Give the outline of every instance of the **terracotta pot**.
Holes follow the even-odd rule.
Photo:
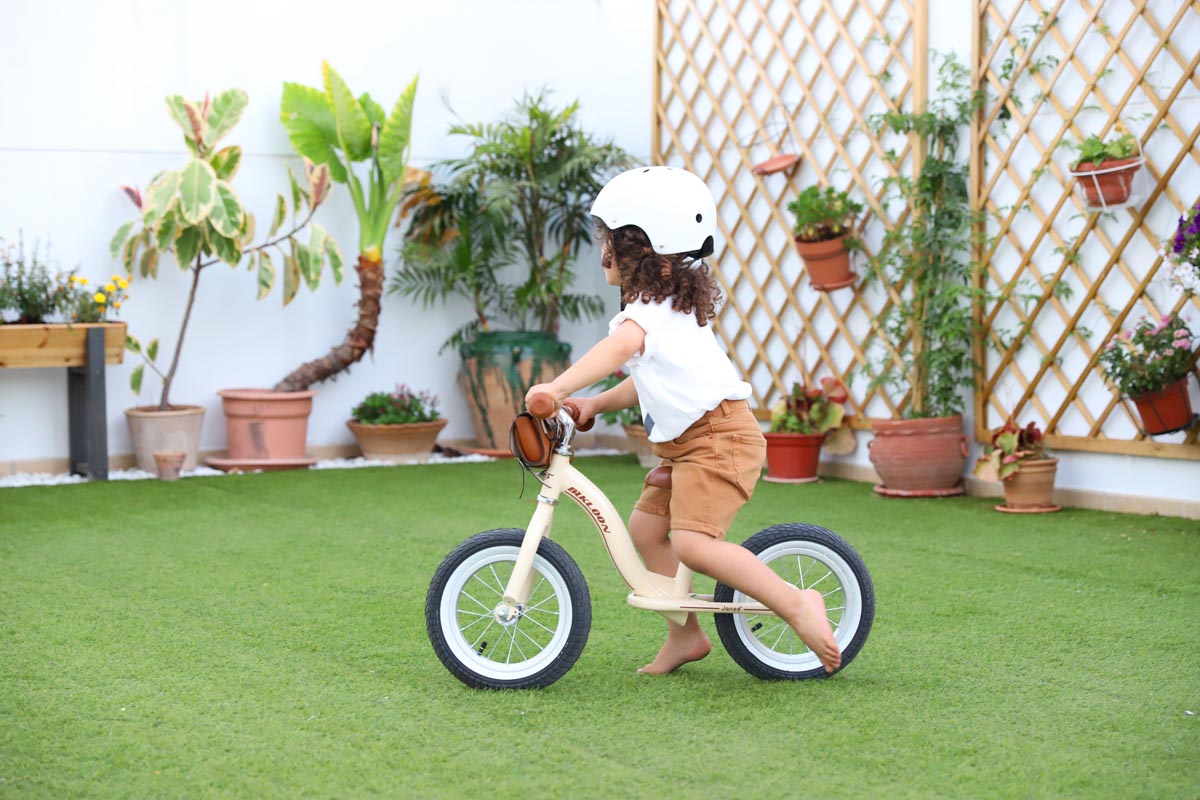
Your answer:
[[[1071,172],[1083,188],[1088,205],[1092,207],[1105,207],[1125,203],[1131,195],[1133,179],[1142,164],[1142,159],[1138,157],[1108,160],[1098,164],[1093,162],[1086,162],[1078,164]]]
[[[1156,392],[1132,397],[1141,417],[1147,435],[1159,435],[1185,429],[1192,423],[1193,418],[1186,377]]]
[[[869,444],[870,458],[881,480],[881,484],[875,488],[878,493],[890,496],[945,496],[963,493],[961,479],[967,455],[967,438],[962,432],[962,417],[956,416],[906,420],[877,420],[872,423],[874,438]]]
[[[648,439],[648,435],[643,425],[633,424],[623,425],[632,452],[637,455],[639,465],[645,468],[653,468],[659,466],[661,459],[654,454],[652,444]]]
[[[305,459],[307,424],[312,407],[313,390],[294,392],[275,392],[265,389],[230,389],[219,391],[226,420],[228,447],[228,459],[232,461],[264,461]]]
[[[391,463],[415,463],[427,460],[433,449],[438,435],[448,422],[445,418],[432,421],[403,424],[363,424],[351,420],[346,423],[354,435],[364,458]]]
[[[159,479],[165,481],[171,481],[178,480],[187,454],[180,451],[158,451],[153,454],[156,466],[156,473]]]
[[[509,428],[515,416],[524,410],[524,395],[533,384],[551,381],[566,368],[569,362],[570,346],[547,333],[523,332],[487,332],[459,348],[463,361],[459,382],[467,398],[479,447],[505,454],[509,453]]]
[[[1058,461],[1057,457],[1046,459],[1021,461],[1017,472],[1003,482],[1006,510],[1043,511],[1059,510],[1053,503],[1053,490]]]
[[[812,287],[818,290],[827,290],[844,287],[853,283],[855,278],[850,266],[850,253],[845,249],[845,236],[831,240],[816,242],[805,242],[796,237],[795,244],[803,259]]]
[[[788,483],[803,483],[817,481],[820,451],[825,438],[825,434],[815,434],[771,433],[764,433],[767,443],[767,474],[764,479],[771,482]]]
[[[197,455],[205,410],[199,406],[183,405],[170,407],[168,411],[159,411],[157,406],[149,406],[126,409],[125,414],[134,449],[137,468],[152,473],[157,471],[154,453],[161,451],[183,451],[186,455],[182,469],[194,469],[197,464]]]

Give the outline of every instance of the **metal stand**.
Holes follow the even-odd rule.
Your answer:
[[[103,328],[91,328],[87,330],[85,366],[68,368],[69,447],[70,472],[95,480],[108,480],[107,431],[105,383],[105,334]]]

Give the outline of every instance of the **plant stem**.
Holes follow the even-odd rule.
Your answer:
[[[196,262],[193,268],[193,278],[184,315],[177,340],[171,366],[163,382],[163,388],[158,411],[169,411],[169,391],[178,366],[185,335],[197,292],[201,271],[206,265],[201,263],[201,256],[197,253]]]

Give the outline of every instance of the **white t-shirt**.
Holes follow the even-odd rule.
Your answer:
[[[665,442],[676,438],[708,411],[717,407],[721,401],[748,399],[753,392],[750,384],[742,380],[727,355],[717,342],[711,325],[699,326],[694,315],[673,311],[670,297],[660,303],[649,303],[639,300],[628,305],[609,322],[609,333],[613,333],[626,320],[632,320],[645,331],[645,345],[641,354],[636,354],[625,363],[633,377],[650,442]]]

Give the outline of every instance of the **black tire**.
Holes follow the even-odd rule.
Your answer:
[[[563,676],[578,659],[586,644],[591,624],[590,594],[583,576],[575,562],[559,544],[547,539],[541,540],[534,563],[534,590],[522,612],[512,623],[503,626],[491,613],[500,600],[525,533],[518,529],[499,529],[477,534],[456,547],[440,564],[427,593],[425,613],[429,638],[439,659],[453,675],[470,687],[485,689],[545,688]]]
[[[867,639],[874,618],[875,604],[873,585],[867,568],[852,546],[835,533],[814,525],[791,523],[769,527],[746,540],[742,545],[770,565],[777,574],[800,588],[815,588],[826,596],[827,609],[842,656],[839,673],[856,657]],[[718,613],[714,615],[717,630],[724,647],[736,663],[755,677],[768,680],[792,680],[828,677],[825,669],[787,624],[775,616]],[[715,602],[728,604],[747,601],[746,596],[721,583],[717,583],[714,595]],[[839,585],[832,588],[831,580]]]

